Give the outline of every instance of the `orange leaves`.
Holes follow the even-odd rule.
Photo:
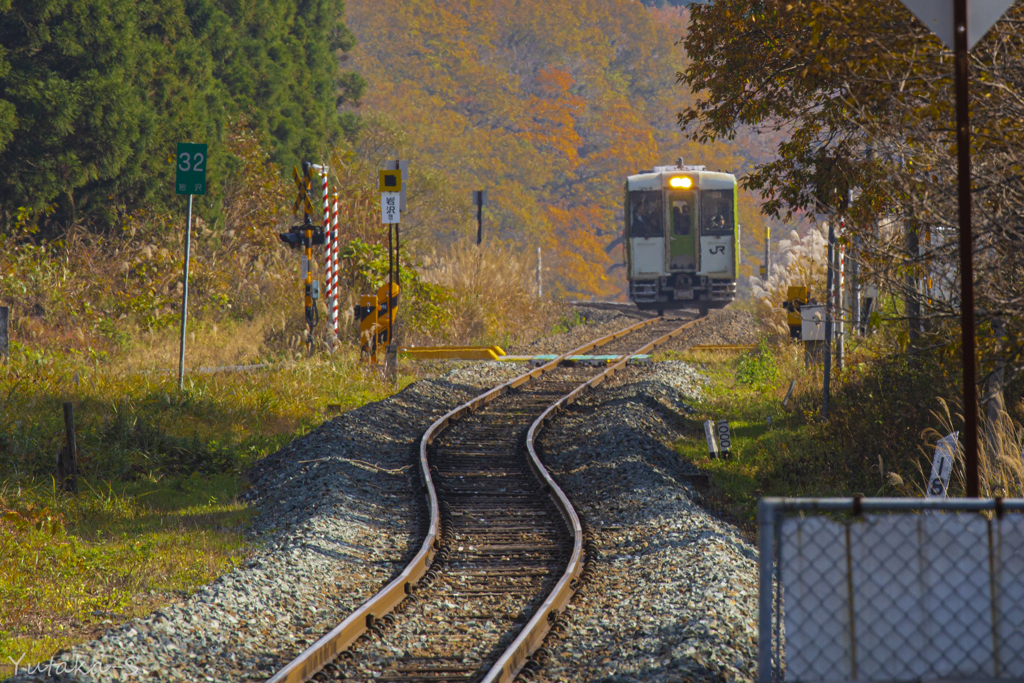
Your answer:
[[[386,150],[373,150],[381,158],[396,154],[441,175],[454,197],[467,197],[470,189],[488,188],[490,204],[484,209],[485,237],[528,250],[544,248],[545,288],[577,295],[615,296],[626,287],[621,270],[606,272],[620,257],[603,249],[621,230],[622,185],[627,175],[684,156],[688,163],[705,163],[704,157],[733,158],[721,143],[704,147],[687,142],[679,132],[675,116],[681,103],[691,96],[675,85],[687,57],[676,42],[685,31],[687,11],[673,9],[649,10],[630,0],[348,0],[345,20],[360,40],[351,63],[371,84],[362,107],[388,117],[403,134]],[[475,221],[466,206],[464,222],[458,225],[428,224],[416,239],[440,241],[447,235],[475,235]]]
[[[566,69],[554,67],[544,67],[534,81],[538,95],[530,95],[526,104],[529,121],[530,138],[535,148],[550,155],[552,163],[564,172],[575,170],[579,163],[578,151],[583,141],[576,129],[576,119],[584,114],[586,102],[571,92],[575,80]]]

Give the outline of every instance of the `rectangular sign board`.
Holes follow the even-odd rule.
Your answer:
[[[385,224],[394,224],[400,222],[400,192],[381,192],[382,222]]]
[[[208,148],[207,144],[178,143],[176,154],[176,178],[175,182],[176,194],[185,195],[206,195],[206,172],[208,157]]]
[[[406,211],[407,207],[407,195],[406,188],[409,176],[408,166],[409,164],[408,160],[389,160],[384,162],[385,170],[394,171],[399,171],[402,179],[400,191],[400,211]]]

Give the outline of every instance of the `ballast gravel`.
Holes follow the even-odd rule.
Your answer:
[[[700,495],[690,482],[701,480],[695,469],[666,445],[684,436],[690,401],[698,396],[704,381],[687,363],[665,362],[623,372],[602,391],[591,394],[561,415],[542,435],[543,459],[592,531],[599,550],[593,580],[573,599],[567,611],[571,627],[563,638],[549,644],[550,659],[533,680],[549,682],[602,682],[692,683],[698,681],[747,681],[755,679],[757,587],[756,551],[732,526],[713,517],[699,505]]]
[[[344,414],[262,461],[252,474],[251,498],[259,513],[252,531],[258,546],[245,566],[224,576],[182,602],[108,631],[102,638],[70,649],[43,664],[43,674],[19,673],[14,681],[230,681],[263,680],[335,625],[399,571],[413,551],[420,533],[413,456],[420,435],[432,421],[459,402],[520,373],[521,366],[480,362],[416,384],[388,399]],[[627,369],[559,416],[541,437],[542,455],[592,530],[599,549],[594,578],[569,606],[569,634],[547,644],[552,656],[535,678],[545,681],[672,682],[753,680],[755,652],[756,576],[755,550],[731,527],[700,508],[700,493],[692,485],[704,476],[667,445],[693,429],[687,417],[705,381],[689,364],[674,361]],[[617,330],[632,321],[625,315],[603,313],[602,318],[562,335],[548,352],[570,349],[595,336],[595,326]]]
[[[252,472],[250,497],[259,512],[252,529],[257,546],[245,566],[226,574],[182,602],[109,630],[99,639],[72,648],[35,667],[35,673],[22,670],[12,681],[226,681],[264,680],[334,626],[398,572],[420,532],[413,460],[422,432],[442,413],[492,386],[515,376],[522,369],[509,364],[481,363],[453,371],[438,379],[420,381],[384,401],[360,407],[331,421],[261,461]]]

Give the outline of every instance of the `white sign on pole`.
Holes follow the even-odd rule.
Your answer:
[[[955,36],[954,17],[954,0],[902,0],[902,3],[948,47],[954,49]],[[1015,0],[967,0],[967,29],[968,51],[974,46],[1013,3]]]
[[[939,440],[936,446],[931,473],[928,482],[926,493],[926,498],[946,498],[951,470],[954,462],[954,454],[957,448],[958,432],[954,432]]]
[[[381,192],[382,220],[383,224],[395,224],[400,222],[400,193],[396,192]]]

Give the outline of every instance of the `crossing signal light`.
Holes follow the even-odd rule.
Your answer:
[[[306,246],[305,235],[306,231],[312,231],[310,246],[316,246],[325,244],[325,235],[323,227],[318,225],[313,225],[308,215],[306,220],[303,224],[292,226],[288,232],[283,233],[279,233],[279,238],[284,244],[290,248],[298,248]]]

